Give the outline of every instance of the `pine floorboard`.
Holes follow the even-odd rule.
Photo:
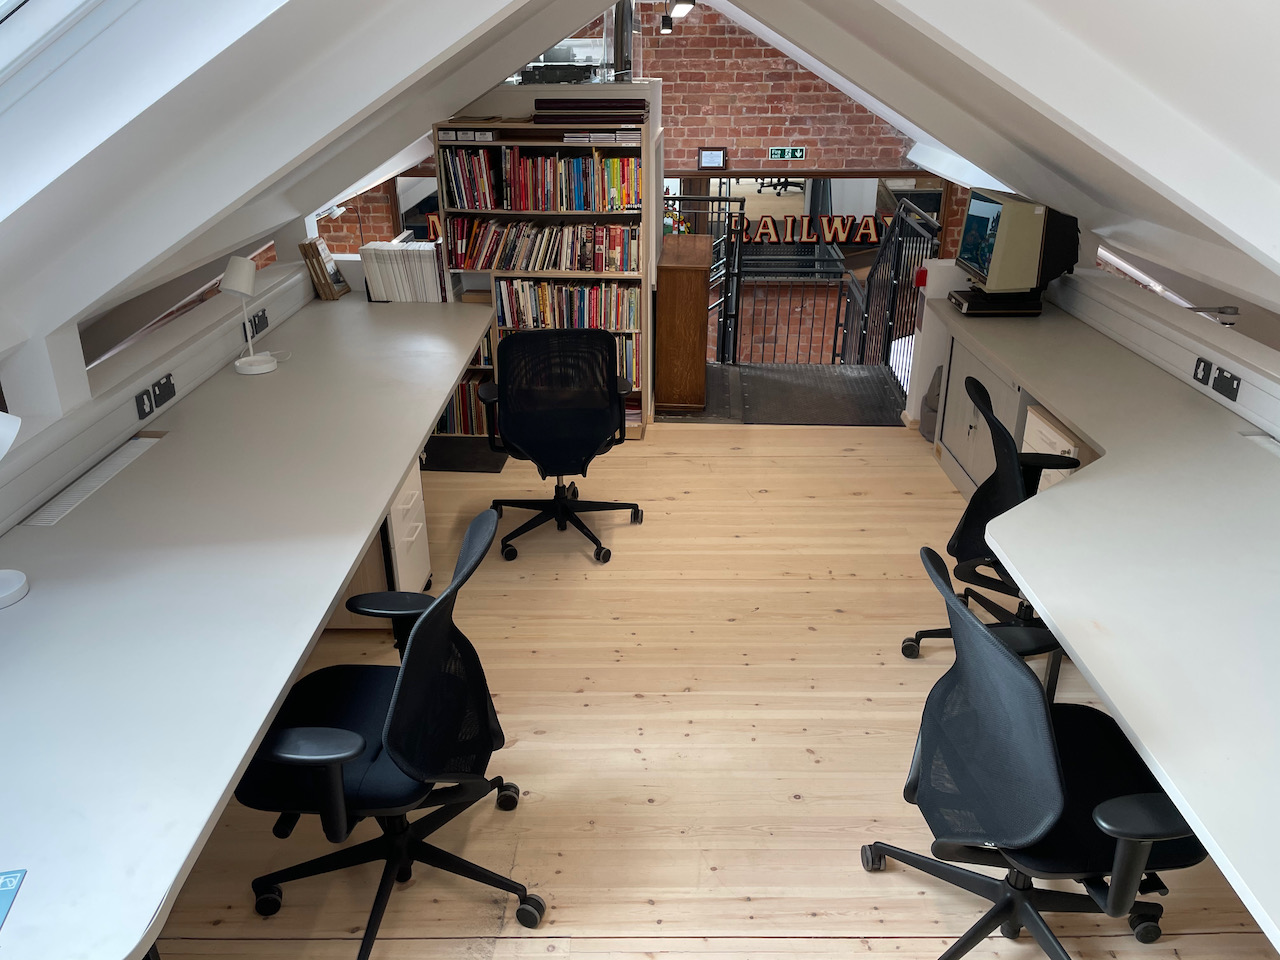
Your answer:
[[[921,544],[944,545],[964,505],[917,434],[904,429],[656,423],[643,443],[628,443],[593,463],[579,483],[584,497],[636,501],[645,509],[643,525],[629,525],[625,513],[596,518],[595,527],[614,554],[608,566],[594,563],[585,539],[545,527],[519,541],[519,558],[507,564],[493,550],[459,599],[455,618],[480,651],[508,740],[490,770],[522,785],[521,806],[512,814],[482,804],[437,835],[441,845],[522,881],[549,903],[547,921],[535,932],[518,926],[511,898],[423,868],[392,895],[374,960],[522,960],[533,955],[618,960],[644,957],[757,960],[891,955],[902,960],[933,959],[985,909],[977,899],[893,864],[884,874],[862,872],[858,848],[874,838],[927,852],[928,829],[900,794],[924,696],[952,658],[946,641],[931,642],[919,661],[904,661],[897,647],[906,633],[943,622],[943,608],[917,557]],[[256,917],[248,884],[252,876],[331,850],[316,824],[304,821],[287,842],[270,836],[272,817],[231,803],[194,868],[159,941],[165,960],[345,960],[354,956],[377,881],[377,868],[361,868],[289,885],[277,917]],[[1049,921],[1077,960],[1278,959],[1213,863],[1169,876],[1163,940],[1151,946],[1136,944],[1123,920],[1052,914]],[[543,497],[549,490],[528,463],[510,461],[500,475],[423,473],[436,584],[447,582],[463,528],[494,497]],[[329,630],[308,663],[396,662],[388,633]],[[1030,958],[1041,956],[1026,936],[1016,943],[994,936],[973,957]],[[1068,663],[1059,696],[1096,704],[1091,692]],[[351,842],[372,837],[377,828],[362,823]],[[524,514],[511,510],[500,529],[512,529]]]

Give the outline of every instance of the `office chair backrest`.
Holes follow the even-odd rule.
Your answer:
[[[486,509],[471,522],[465,534],[451,583],[421,616],[409,635],[383,734],[384,747],[397,765],[408,775],[424,783],[447,779],[448,773],[483,773],[491,754],[504,744],[479,658],[471,644],[453,622],[453,612],[458,592],[478,567],[492,543],[497,527],[497,513]]]
[[[1008,649],[956,596],[942,558],[927,547],[920,551],[926,570],[946,602],[955,644],[956,662],[931,690],[923,712],[918,748],[920,752],[915,798],[936,839],[973,845],[993,844],[1005,848],[1024,847],[1042,838],[1059,818],[1065,806],[1065,795],[1047,701],[1038,679],[1024,661]]]
[[[983,384],[974,377],[965,377],[965,388],[976,408],[986,421],[994,448],[995,470],[975,490],[947,547],[948,552],[958,561],[962,562],[990,556],[991,552],[985,540],[985,530],[988,522],[1024,501],[1027,497],[1017,444],[1010,432],[994,414],[989,393]]]
[[[623,426],[623,405],[617,389],[618,343],[614,333],[597,329],[558,329],[512,332],[499,342],[497,361],[498,399],[498,430],[506,446],[538,466],[544,475],[584,474],[586,465]]]

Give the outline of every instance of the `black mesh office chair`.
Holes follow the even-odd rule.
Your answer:
[[[535,464],[542,478],[557,476],[553,500],[493,500],[492,507],[500,516],[504,507],[539,511],[537,515],[501,539],[501,552],[505,560],[514,560],[518,554],[511,541],[553,519],[561,532],[571,525],[595,545],[594,559],[607,564],[612,554],[580,517],[580,513],[629,510],[631,523],[641,523],[644,515],[638,504],[579,500],[576,483],[564,484],[564,475],[585,475],[590,461],[625,440],[625,398],[633,391],[630,381],[618,375],[618,345],[615,333],[597,329],[551,329],[512,332],[499,341],[497,356],[497,382],[480,385],[479,397],[488,409],[490,447]]]
[[[1077,704],[1050,704],[1033,673],[952,593],[942,558],[927,547],[920,552],[930,576],[947,604],[957,659],[928,695],[904,797],[919,807],[934,836],[933,859],[879,841],[862,847],[862,864],[869,871],[884,870],[890,858],[992,901],[993,907],[943,954],[941,960],[962,957],[998,928],[1005,937],[1016,938],[1024,926],[1051,960],[1071,960],[1041,915],[1045,912],[1103,913],[1112,917],[1126,916],[1138,941],[1152,942],[1160,936],[1161,905],[1137,900],[1138,895],[1168,892],[1155,871],[1191,867],[1208,855],[1115,722],[1097,709]],[[1086,894],[1035,888],[1033,878],[1074,880],[1083,884]],[[1000,880],[943,861],[993,866],[1007,871]]]
[[[1031,656],[1029,649],[1038,649],[1048,642],[1050,650],[1057,646],[1029,603],[1022,597],[1020,589],[991,550],[984,536],[988,522],[1021,503],[1037,491],[1043,471],[1047,469],[1075,469],[1080,462],[1072,457],[1037,453],[1020,453],[1012,434],[994,414],[989,393],[980,381],[968,376],[965,381],[966,392],[988,425],[994,448],[995,467],[991,475],[979,485],[970,499],[947,546],[947,551],[956,561],[953,574],[960,581],[1018,600],[1014,611],[968,586],[961,595],[965,602],[975,601],[1007,629],[998,631],[1006,644],[1023,656]],[[902,655],[912,660],[919,655],[921,639],[951,637],[950,627],[919,630],[902,642]],[[1058,660],[1056,656],[1049,671],[1056,671]]]
[[[451,583],[419,619],[410,634],[400,667],[365,664],[326,667],[295,683],[237,788],[236,799],[250,808],[280,813],[272,833],[286,839],[303,814],[318,814],[328,840],[343,843],[360,820],[373,817],[382,829],[382,836],[253,880],[257,913],[270,917],[282,907],[281,884],[370,862],[385,861],[358,958],[368,960],[394,883],[410,881],[414,863],[423,863],[518,896],[517,920],[526,927],[537,927],[544,915],[545,902],[518,883],[425,842],[429,836],[495,790],[499,809],[515,810],[520,795],[517,785],[484,776],[491,754],[502,747],[504,739],[476,651],[452,620],[456,594],[482,561],[496,533],[497,514],[486,510],[469,524]],[[436,808],[413,822],[407,814],[425,808]]]

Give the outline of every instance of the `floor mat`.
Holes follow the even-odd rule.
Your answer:
[[[818,364],[745,364],[740,367],[742,384],[743,422],[750,424],[838,425],[857,426],[902,426],[901,414],[905,406],[905,396],[889,366],[822,365]]]
[[[503,469],[509,454],[495,452],[490,449],[487,438],[431,436],[420,459],[421,470],[444,472],[498,473]]]

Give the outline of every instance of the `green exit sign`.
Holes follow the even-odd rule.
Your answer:
[[[769,160],[804,160],[806,155],[806,147],[769,147]]]

